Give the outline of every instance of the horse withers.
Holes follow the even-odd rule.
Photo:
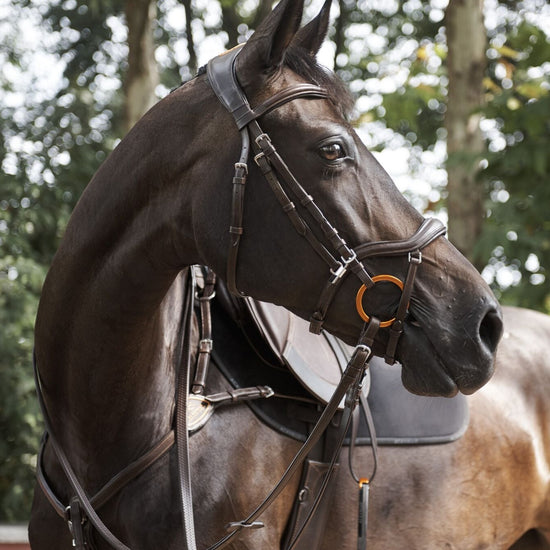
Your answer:
[[[72,503],[77,514],[84,499],[95,494],[166,439],[173,426],[177,374],[188,346],[195,350],[196,335],[184,346],[187,265],[203,264],[233,282],[234,291],[284,306],[301,317],[323,323],[326,329],[354,346],[366,324],[356,311],[357,291],[361,289],[364,314],[382,321],[401,316],[397,341],[388,326],[373,333],[372,351],[381,356],[390,352],[403,366],[403,384],[414,393],[446,396],[476,391],[490,379],[502,326],[500,307],[479,274],[437,230],[427,238],[422,217],[406,202],[383,169],[362,144],[346,118],[351,102],[339,79],[316,64],[315,57],[327,31],[330,2],[306,27],[299,29],[304,2],[283,0],[236,55],[230,78],[238,88],[245,115],[229,112],[212,80],[220,73],[201,74],[162,100],[139,121],[95,174],[75,209],[44,284],[36,322],[35,353],[38,380],[50,428],[40,459],[41,483],[36,489],[30,525],[30,538],[33,549],[70,548],[73,537],[62,509]],[[114,537],[132,549],[179,548],[182,543],[176,452],[170,449],[100,504],[98,516]],[[260,459],[269,442],[267,433],[255,442],[234,439],[227,455],[216,457],[219,468],[244,452],[262,465],[265,483],[273,479],[292,450],[283,448],[266,463]],[[236,511],[239,506],[224,479],[214,478],[215,487],[197,507],[216,510],[216,499],[225,495]],[[279,544],[270,536],[285,522],[285,501],[268,512],[273,526],[265,530],[263,548]],[[110,547],[87,522],[86,540],[100,548]],[[247,161],[245,132],[251,137],[257,163]],[[201,540],[219,528],[199,522]],[[196,460],[205,465],[210,458],[207,445]],[[398,286],[387,281],[404,281],[402,301]],[[376,283],[383,274],[387,283]],[[240,481],[248,479],[243,468]]]

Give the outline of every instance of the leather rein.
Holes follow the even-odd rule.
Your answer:
[[[268,135],[263,132],[257,119],[290,101],[301,98],[316,99],[331,99],[325,89],[311,84],[299,84],[282,90],[252,110],[237,80],[235,61],[240,51],[238,47],[210,61],[207,68],[208,79],[217,97],[233,117],[241,136],[242,148],[233,179],[230,241],[227,265],[227,286],[234,295],[242,296],[237,287],[237,270],[239,245],[244,232],[243,221],[245,191],[251,143],[255,161],[298,234],[306,239],[316,253],[327,263],[330,274],[310,320],[310,331],[320,333],[331,303],[345,277],[354,272],[361,284],[356,301],[357,311],[366,323],[354,352],[334,393],[309,436],[271,492],[244,520],[230,523],[228,534],[208,549],[217,550],[226,547],[241,530],[264,526],[256,520],[273,502],[286,486],[330,424],[341,402],[345,399],[338,440],[332,461],[334,465],[349,427],[356,404],[360,401],[367,407],[361,389],[372,353],[371,348],[380,327],[391,327],[386,352],[386,362],[392,364],[407,312],[417,270],[422,260],[421,249],[445,233],[445,227],[436,219],[426,219],[413,236],[405,240],[370,242],[351,249],[294,176],[276,150]],[[195,288],[193,283],[188,290],[184,313],[185,327],[183,347],[176,402],[176,434],[172,431],[140,458],[133,462],[104,486],[94,497],[88,497],[57,440],[45,406],[38,369],[34,360],[36,387],[45,422],[46,430],[38,460],[38,482],[52,506],[68,523],[76,550],[90,549],[89,536],[81,530],[91,525],[116,550],[131,550],[105,526],[95,511],[138,475],[167,452],[175,443],[177,448],[183,530],[187,550],[196,550],[193,515],[187,417],[189,393],[202,393],[194,387],[191,391],[189,382],[191,329]],[[383,322],[364,311],[362,301],[364,293],[382,281],[393,283],[401,289],[401,298],[394,318]],[[67,507],[60,502],[46,480],[42,466],[44,446],[48,440],[51,444],[74,495]],[[361,260],[380,256],[407,256],[409,264],[405,283],[391,275],[369,275]],[[203,386],[212,343],[207,336],[200,341],[196,381]],[[289,193],[321,229],[323,241],[318,238],[290,198]],[[269,393],[260,388],[242,390],[241,399],[269,397]],[[330,468],[316,498],[316,503],[301,529],[305,527],[320,501],[334,468]],[[361,479],[361,495],[368,495],[368,480]],[[212,286],[205,301],[212,299]]]

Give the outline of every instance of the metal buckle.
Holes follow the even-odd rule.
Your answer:
[[[261,133],[255,140],[256,144],[260,147],[262,147],[260,142],[263,141],[268,142],[266,143],[271,143],[271,140],[268,134],[266,133]]]
[[[260,161],[263,157],[267,163],[268,162],[263,152],[261,152],[254,156],[254,162],[261,168]]]
[[[351,254],[347,259],[341,256],[339,266],[336,270],[330,269],[330,271],[333,276],[334,277],[330,280],[330,284],[335,284],[336,281],[343,277],[347,270],[350,264],[358,258],[355,251],[351,249]]]
[[[262,528],[265,526],[263,522],[259,521],[255,521],[250,523],[246,523],[243,519],[243,521],[233,522],[228,523],[226,526],[226,530],[245,528],[250,528],[255,529]]]
[[[216,290],[215,290],[210,294],[206,296],[203,294],[204,290],[203,288],[199,294],[199,291],[195,292],[195,298],[199,300],[200,301],[210,301],[215,298],[216,294]]]
[[[201,339],[199,345],[199,353],[209,353],[212,351],[213,347],[213,340],[211,339]]]
[[[354,351],[362,351],[366,352],[370,354],[372,352],[371,347],[365,344],[357,344]]]
[[[240,169],[246,174],[248,174],[248,166],[246,163],[236,162],[234,166],[236,171]]]
[[[275,393],[273,389],[269,386],[263,386],[259,387],[261,395],[261,397],[266,399],[271,397],[275,395]]]
[[[422,263],[422,252],[419,250],[416,251],[408,253],[408,259],[409,263],[420,264]]]

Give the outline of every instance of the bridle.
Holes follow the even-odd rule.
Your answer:
[[[255,155],[254,159],[295,229],[328,265],[330,275],[310,320],[310,331],[320,333],[331,303],[348,273],[356,274],[361,284],[356,299],[357,312],[365,322],[358,343],[338,386],[306,441],[294,458],[275,487],[246,519],[229,524],[230,533],[208,549],[215,550],[225,547],[241,530],[262,526],[257,519],[273,502],[300,468],[304,460],[326,430],[343,399],[345,404],[331,465],[302,531],[319,504],[349,427],[354,408],[358,401],[367,403],[360,388],[372,353],[371,348],[379,328],[388,327],[390,331],[385,356],[387,363],[394,363],[398,340],[402,333],[417,270],[422,260],[421,250],[446,232],[444,226],[436,219],[426,219],[413,236],[404,240],[371,242],[350,248],[291,172],[258,122],[260,117],[290,101],[301,98],[316,99],[331,99],[325,89],[311,84],[299,84],[286,88],[252,109],[237,79],[235,63],[240,47],[210,61],[207,68],[208,79],[217,97],[233,117],[241,136],[242,145],[239,161],[235,163],[227,270],[227,285],[232,294],[241,295],[237,286],[237,272],[239,245],[243,234],[244,202],[250,144]],[[87,495],[57,440],[44,402],[38,368],[34,359],[35,377],[39,401],[47,430],[38,459],[38,481],[51,505],[68,522],[73,538],[73,545],[79,550],[88,548],[83,530],[84,517],[112,547],[118,550],[129,550],[104,524],[95,511],[150,465],[168,452],[175,442],[177,448],[182,518],[186,546],[188,550],[196,550],[195,542],[188,441],[187,410],[190,365],[181,365],[178,383],[176,413],[176,437],[172,431],[147,452],[114,477],[93,498]],[[378,282],[387,282],[397,285],[402,292],[394,318],[384,321],[368,315],[363,309],[363,295]],[[42,469],[42,455],[47,439],[50,441],[74,495],[66,508],[51,489]],[[365,258],[406,256],[410,265],[404,282],[392,275],[381,274],[371,277],[362,263]],[[184,315],[189,332],[184,347],[190,343],[194,288],[188,295]],[[318,238],[288,195],[293,197],[319,227],[323,240]],[[361,479],[360,486],[364,507],[369,482]],[[191,354],[188,348],[185,354],[189,363]]]
[[[326,90],[314,84],[299,84],[284,88],[255,108],[251,107],[238,81],[236,70],[236,59],[243,46],[239,46],[211,60],[206,68],[210,84],[222,105],[231,113],[241,136],[242,147],[239,160],[235,165],[233,181],[232,205],[226,278],[229,291],[236,295],[242,295],[237,286],[237,272],[239,245],[244,232],[243,221],[245,191],[251,143],[255,161],[297,233],[305,239],[328,266],[330,274],[310,319],[310,331],[319,334],[325,321],[328,310],[343,280],[350,272],[356,275],[361,283],[356,302],[358,313],[365,322],[370,322],[370,316],[364,311],[362,300],[363,294],[378,282],[389,282],[398,286],[402,292],[398,308],[394,318],[381,322],[381,327],[391,327],[385,357],[387,363],[394,364],[397,344],[402,332],[417,269],[422,260],[421,250],[435,239],[445,234],[445,228],[439,220],[432,218],[426,219],[412,237],[402,240],[365,243],[354,249],[350,248],[314,201],[297,180],[277,151],[269,136],[263,132],[258,122],[260,117],[295,99],[331,99]],[[378,256],[408,256],[409,267],[404,283],[393,275],[370,276],[361,261]],[[324,243],[318,238],[291,199],[289,193],[315,222],[324,238]]]

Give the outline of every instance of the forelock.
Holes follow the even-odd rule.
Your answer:
[[[319,64],[313,56],[303,48],[292,46],[286,51],[285,58],[285,65],[294,72],[308,82],[319,86],[326,90],[331,101],[338,106],[345,117],[349,118],[354,106],[354,99],[347,87],[339,77],[331,71]]]

